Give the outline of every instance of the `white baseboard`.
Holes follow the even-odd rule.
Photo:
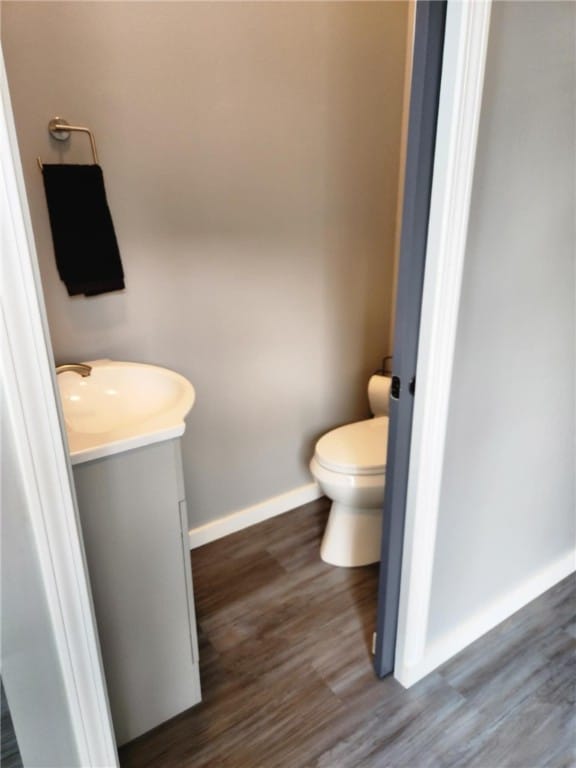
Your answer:
[[[519,586],[500,597],[467,620],[445,634],[428,646],[419,662],[410,666],[401,665],[394,671],[394,675],[403,686],[408,688],[454,656],[466,647],[576,570],[576,549],[542,569],[533,576],[527,579]]]
[[[317,483],[309,483],[249,507],[237,511],[195,528],[190,529],[189,534],[190,548],[193,549],[281,514],[321,497],[322,493]]]

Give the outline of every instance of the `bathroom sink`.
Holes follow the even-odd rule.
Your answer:
[[[185,427],[184,419],[192,407],[195,399],[194,389],[188,380],[173,371],[153,365],[109,360],[88,361],[92,369],[90,376],[83,377],[72,371],[61,373],[57,376],[72,463],[76,464],[182,435]]]

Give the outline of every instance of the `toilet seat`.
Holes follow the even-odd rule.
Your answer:
[[[325,469],[332,472],[349,475],[381,475],[385,473],[386,465],[389,421],[388,416],[382,416],[346,425],[330,431],[317,442],[314,457],[319,465]]]

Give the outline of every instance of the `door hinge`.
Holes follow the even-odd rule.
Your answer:
[[[376,651],[376,642],[377,636],[376,632],[373,632],[372,637],[371,651],[372,655],[375,655]]]

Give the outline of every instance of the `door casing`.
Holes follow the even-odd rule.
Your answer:
[[[461,288],[489,32],[491,0],[478,0],[468,3],[447,0],[432,180],[425,252],[425,266],[419,324],[411,323],[417,330],[417,358],[415,368],[400,369],[404,386],[415,374],[417,378],[411,421],[400,439],[410,436],[409,446],[404,443],[404,484],[393,480],[396,474],[389,463],[387,481],[391,482],[390,496],[385,501],[385,517],[391,504],[390,519],[385,521],[382,545],[383,558],[378,603],[375,668],[380,677],[393,670],[395,677],[408,688],[448,658],[424,657],[427,632],[448,412]],[[398,299],[396,338],[403,344],[401,297]],[[401,346],[393,350],[397,358],[404,351]],[[425,4],[419,0],[417,8],[425,8]]]
[[[394,665],[404,532],[404,520],[410,458],[410,449],[419,331],[432,181],[446,13],[446,0],[419,0],[416,11],[407,152],[395,322],[393,372],[400,393],[390,398],[390,417],[379,587],[375,655],[375,670],[379,677],[391,674]]]

